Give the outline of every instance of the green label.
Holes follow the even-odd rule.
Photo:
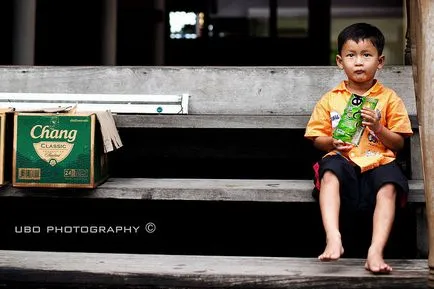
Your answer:
[[[16,181],[22,183],[42,183],[53,184],[57,183],[76,184],[86,184],[90,182],[91,178],[91,129],[92,127],[91,116],[51,115],[17,115],[16,166]]]
[[[352,94],[342,115],[336,128],[333,133],[333,138],[341,140],[345,142],[355,144],[353,145],[358,145],[360,141],[361,136],[363,135],[364,129],[362,125],[361,109],[365,107],[373,109],[375,108],[378,101],[378,99],[361,96],[354,94]]]

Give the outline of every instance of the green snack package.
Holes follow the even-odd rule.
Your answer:
[[[333,133],[333,138],[341,140],[345,142],[350,143],[354,145],[358,145],[363,134],[365,128],[362,124],[361,109],[365,107],[372,109],[376,109],[375,108],[379,99],[352,94],[337,126]]]

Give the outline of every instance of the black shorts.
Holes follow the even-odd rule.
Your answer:
[[[318,176],[321,180],[326,171],[330,171],[336,175],[340,183],[340,188],[341,204],[357,210],[372,210],[375,206],[377,193],[382,186],[388,183],[394,184],[397,191],[397,198],[398,204],[402,206],[406,203],[409,190],[407,179],[400,168],[395,161],[361,173],[359,167],[353,165],[346,159],[340,155],[325,156],[319,163]]]

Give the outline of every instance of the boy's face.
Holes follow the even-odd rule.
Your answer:
[[[383,67],[385,59],[383,55],[379,55],[377,50],[369,39],[357,41],[349,40],[343,45],[341,54],[336,56],[337,65],[345,72],[349,80],[358,84],[369,84],[374,78],[377,70]]]

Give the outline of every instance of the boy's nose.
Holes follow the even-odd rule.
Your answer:
[[[361,57],[356,57],[355,62],[357,64],[363,64],[363,58]]]

